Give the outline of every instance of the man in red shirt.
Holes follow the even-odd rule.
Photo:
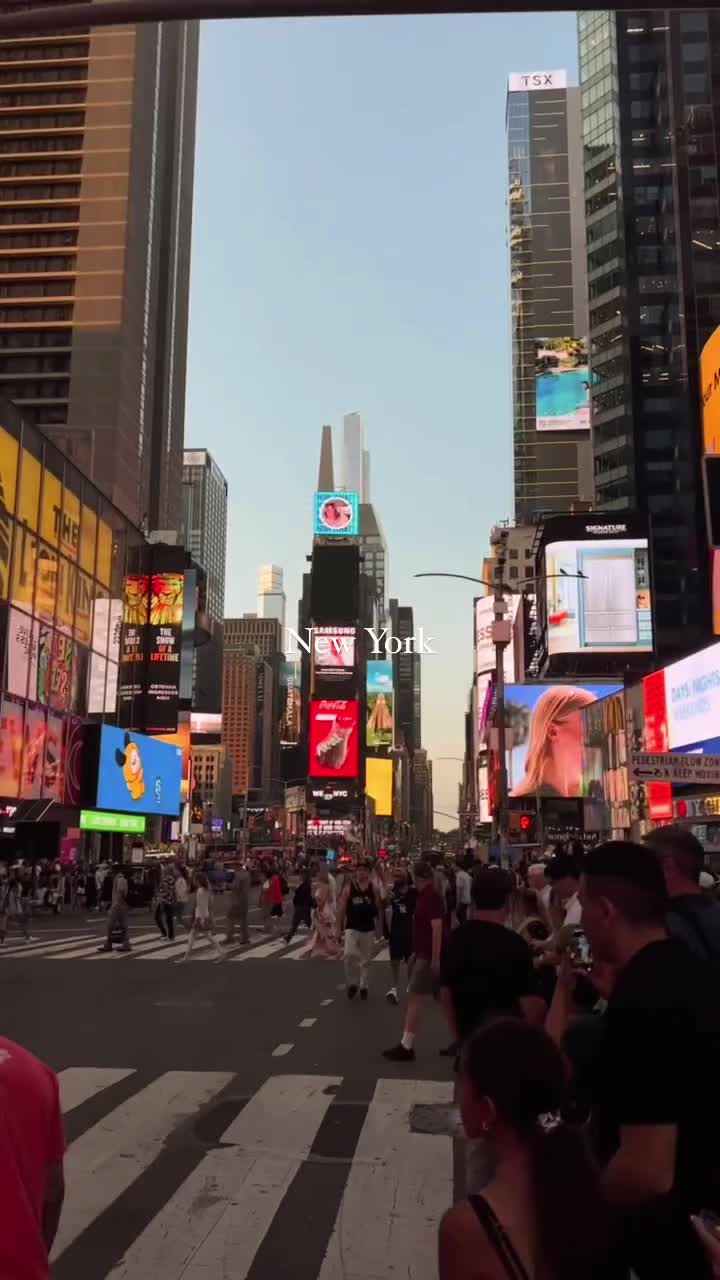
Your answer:
[[[398,1045],[384,1051],[383,1056],[390,1062],[410,1062],[415,1060],[414,1044],[416,1033],[422,1017],[424,997],[438,995],[445,909],[443,899],[433,886],[433,872],[429,864],[419,860],[414,869],[414,878],[417,894],[413,924],[413,952],[403,1035]]]
[[[64,1196],[63,1157],[65,1147],[57,1078],[53,1072],[31,1054],[10,1040],[0,1037],[0,1214],[0,1277],[16,1280],[49,1280],[48,1255],[57,1231]]]

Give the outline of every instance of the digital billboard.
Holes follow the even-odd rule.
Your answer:
[[[314,516],[314,533],[316,537],[357,536],[359,531],[359,495],[354,492],[335,491],[315,493]]]
[[[314,675],[323,679],[342,681],[350,679],[354,672],[356,657],[356,639],[355,628],[351,626],[317,626],[313,628],[312,653]]]
[[[192,735],[220,735],[222,731],[222,713],[191,712],[190,725]]]
[[[359,757],[358,728],[359,703],[355,700],[330,699],[326,700],[313,700],[310,705],[310,744],[309,777],[314,778],[357,778]]]
[[[165,744],[143,734],[133,734],[113,726],[103,725],[100,736],[96,808],[121,812],[178,816],[181,807],[182,751],[179,747]]]
[[[148,683],[145,707],[145,727],[149,733],[171,733],[177,730],[180,687],[180,670],[182,641],[184,578],[182,573],[151,574],[150,589],[149,622],[147,647],[148,659]]]
[[[538,432],[578,430],[590,430],[590,380],[586,339],[567,337],[540,340],[536,342],[535,356],[536,412],[536,428]]]
[[[144,670],[146,651],[146,637],[149,614],[150,579],[148,574],[130,574],[123,579],[122,619],[123,623],[121,644],[118,695],[118,708],[121,721],[130,722],[133,700],[142,697],[144,689]]]
[[[720,747],[720,643],[716,643],[703,650],[654,673],[644,680],[646,695],[646,719],[650,694],[655,709],[653,739],[646,748],[651,751],[661,751],[691,749],[714,755],[716,742]]]
[[[545,549],[547,642],[549,654],[620,652],[624,651],[649,652],[653,651],[653,632],[648,537],[603,537],[597,540],[550,542]]]
[[[703,451],[706,456],[720,456],[720,325],[713,333],[703,347],[700,360],[700,368],[702,403],[703,437]]]
[[[627,765],[627,745],[624,692],[619,692],[589,704],[582,713],[584,728],[583,794],[591,803],[585,810],[586,827],[591,830],[621,831],[630,829],[630,796]]]
[[[616,684],[598,684],[593,682],[580,685],[509,685],[505,692],[505,714],[506,730],[512,734],[512,746],[506,753],[509,795],[514,796],[547,796],[578,798],[583,795],[583,762],[584,729],[582,711],[597,700],[618,692],[621,687]]]
[[[92,651],[90,655],[88,686],[88,714],[114,714],[117,705],[118,671],[123,614],[123,604],[120,599],[95,599],[92,630]]]
[[[393,809],[393,761],[389,759],[368,757],[366,761],[366,794],[374,800],[376,817],[391,817]]]
[[[299,657],[296,655],[283,662],[281,672],[281,683],[285,693],[280,730],[281,743],[289,744],[295,744],[300,741],[302,716],[301,697],[301,666]]]
[[[367,702],[366,747],[372,749],[392,746],[394,721],[393,714],[393,669],[391,660],[372,660],[367,662]]]
[[[146,828],[146,818],[140,815],[89,810],[81,810],[80,817],[80,830],[144,835]]]

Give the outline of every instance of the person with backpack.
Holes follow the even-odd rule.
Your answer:
[[[656,829],[644,842],[660,859],[669,900],[667,926],[670,936],[684,941],[699,958],[710,962],[720,981],[720,903],[711,895],[702,891],[701,880],[705,856],[703,846],[690,830],[681,826],[672,825]]]
[[[286,938],[287,943],[291,942],[300,924],[304,923],[309,931],[312,926],[312,912],[314,905],[311,876],[309,869],[305,869],[302,874],[301,880],[294,893],[293,900],[293,914],[290,928]]]

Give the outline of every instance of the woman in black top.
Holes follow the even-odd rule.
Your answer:
[[[463,1047],[461,1070],[461,1109],[467,1138],[485,1140],[492,1148],[494,1173],[482,1196],[472,1196],[448,1211],[441,1222],[439,1241],[439,1280],[595,1280],[609,1275],[606,1257],[608,1246],[608,1218],[600,1195],[598,1175],[580,1134],[556,1119],[565,1091],[564,1064],[559,1050],[543,1031],[518,1018],[502,1018],[488,1024],[472,1036]]]

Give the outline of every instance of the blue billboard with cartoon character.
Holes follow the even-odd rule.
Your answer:
[[[105,725],[101,729],[96,809],[178,817],[181,806],[182,750],[148,736]]]

